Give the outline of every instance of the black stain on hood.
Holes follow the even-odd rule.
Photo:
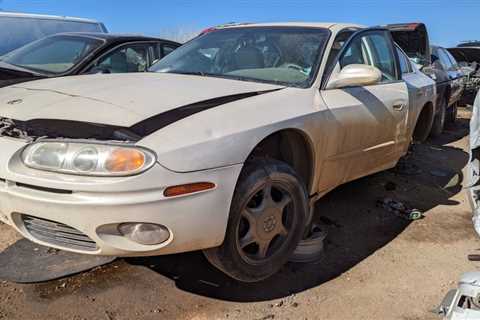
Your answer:
[[[251,92],[224,96],[202,101],[187,105],[164,112],[144,120],[130,127],[130,130],[141,136],[145,137],[152,133],[173,123],[200,112],[229,103],[240,100],[276,91],[281,89],[274,89],[272,90]]]

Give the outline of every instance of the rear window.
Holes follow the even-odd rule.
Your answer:
[[[0,17],[0,56],[31,42],[49,35],[66,32],[105,32],[103,25],[99,23],[74,21],[70,21],[50,19],[39,19],[19,17]]]

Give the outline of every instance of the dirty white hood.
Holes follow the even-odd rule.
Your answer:
[[[259,83],[208,77],[158,73],[132,73],[128,74],[104,75],[91,75],[49,79],[24,83],[0,89],[0,117],[4,117],[23,121],[35,119],[53,119],[70,120],[99,123],[121,126],[130,126],[148,118],[166,111],[197,102],[230,95],[275,89],[280,86]]]

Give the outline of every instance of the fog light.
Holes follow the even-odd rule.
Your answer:
[[[137,243],[144,245],[155,245],[160,244],[164,242],[169,239],[170,233],[166,227],[161,225],[146,223],[123,223],[118,226],[118,231],[124,236]]]

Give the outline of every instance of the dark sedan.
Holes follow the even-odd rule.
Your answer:
[[[116,73],[145,72],[154,63],[180,46],[179,43],[157,38],[132,35],[123,35],[92,33],[64,33],[47,37],[31,43],[1,57],[0,58],[0,87],[4,87],[12,84],[45,78],[97,73]]]
[[[404,23],[387,25],[386,27],[390,29],[395,42],[402,48],[409,57],[421,70],[421,71],[429,76],[436,82],[437,96],[435,115],[433,124],[430,133],[431,136],[439,136],[443,131],[445,122],[454,122],[456,118],[457,108],[459,102],[462,95],[464,84],[464,74],[454,57],[444,48],[436,46],[430,46],[428,34],[426,26],[422,23]]]

